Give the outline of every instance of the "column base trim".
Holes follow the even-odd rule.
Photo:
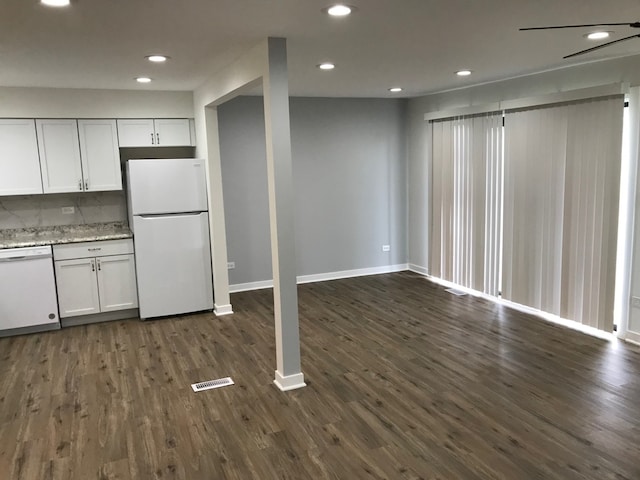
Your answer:
[[[230,304],[226,304],[228,305],[214,305],[214,309],[213,311],[216,316],[221,316],[233,314],[232,305]]]
[[[275,375],[274,384],[282,391],[288,391],[301,388],[306,386],[303,373],[299,373],[292,375],[287,376],[283,376],[277,371],[275,371]]]

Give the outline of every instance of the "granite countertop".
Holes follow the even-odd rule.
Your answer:
[[[127,238],[132,238],[132,233],[127,224],[120,222],[108,223],[44,227],[13,229],[0,230],[0,249],[61,244],[92,241],[122,239]]]

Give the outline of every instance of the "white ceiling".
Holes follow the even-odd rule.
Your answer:
[[[346,18],[332,18],[320,11],[332,2],[319,0],[75,0],[71,7],[58,9],[42,6],[38,0],[0,0],[0,86],[175,90],[193,90],[211,74],[269,35],[288,38],[290,86],[291,95],[324,96],[389,97],[388,87],[399,85],[406,89],[400,96],[418,95],[592,61],[640,53],[640,37],[569,61],[562,56],[595,45],[582,37],[589,29],[518,32],[519,27],[562,24],[609,22],[632,22],[640,19],[639,0],[348,0],[358,11]],[[160,52],[172,57],[165,65],[149,64],[143,56]],[[640,32],[628,27],[616,27],[610,40]],[[324,60],[336,63],[336,70],[324,73],[315,66]],[[140,86],[132,79],[143,74],[155,79],[149,86]],[[453,73],[462,68],[472,69],[473,75],[462,80]]]

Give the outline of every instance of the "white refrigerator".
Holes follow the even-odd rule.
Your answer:
[[[206,180],[204,159],[133,159],[127,161],[128,208],[130,225],[134,238],[140,316],[142,319],[208,310],[213,309],[213,294]]]

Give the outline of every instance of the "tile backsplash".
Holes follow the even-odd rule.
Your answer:
[[[127,222],[126,197],[124,191],[109,192],[54,194],[0,197],[0,229],[9,229],[69,225],[79,225],[96,223]],[[73,207],[74,213],[63,213],[63,207]]]

